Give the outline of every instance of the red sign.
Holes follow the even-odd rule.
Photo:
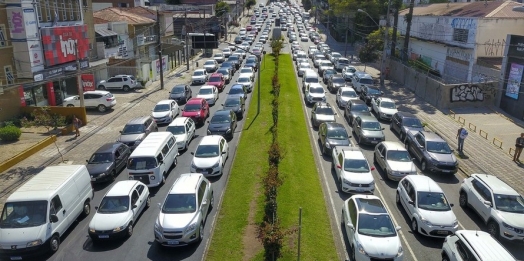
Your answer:
[[[81,77],[81,84],[84,92],[87,91],[94,91],[95,89],[95,81],[94,74],[82,74]]]
[[[27,105],[26,102],[25,98],[24,89],[22,85],[20,85],[18,89],[19,90],[19,94],[20,98],[21,106],[24,107]]]
[[[75,26],[42,28],[41,32],[46,66],[51,66],[65,63],[88,57],[89,47],[89,42],[87,32],[87,25]]]

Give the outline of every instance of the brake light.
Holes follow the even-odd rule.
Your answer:
[[[106,101],[112,101],[114,99],[112,98],[106,98]]]

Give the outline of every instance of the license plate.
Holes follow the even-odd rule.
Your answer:
[[[448,234],[448,231],[437,231],[437,234]]]
[[[91,178],[91,181],[96,181],[96,178]]]
[[[363,192],[364,190],[360,188],[357,188],[356,191],[359,192]]]
[[[377,144],[379,142],[377,141],[371,141],[372,144]]]
[[[104,239],[110,238],[109,237],[109,235],[99,235],[99,238]]]
[[[22,260],[22,257],[18,256],[14,256],[16,257],[10,257],[10,260]]]
[[[441,172],[449,173],[451,171],[449,170],[444,170]]]
[[[167,243],[170,245],[178,245],[179,243],[179,241],[175,240],[169,240]]]

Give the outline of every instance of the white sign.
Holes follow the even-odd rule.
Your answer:
[[[62,35],[60,35],[59,38],[60,43],[61,51],[64,57],[68,57],[69,54],[74,55],[76,55],[76,47],[77,41],[78,40],[69,38],[64,40],[62,37]]]

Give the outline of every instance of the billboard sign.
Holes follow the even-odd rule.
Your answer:
[[[43,49],[44,51],[45,63],[48,67],[73,61],[77,59],[83,59],[88,57],[89,47],[89,42],[87,32],[87,25],[79,25],[77,26],[69,26],[61,27],[43,28],[41,29]]]
[[[510,71],[508,77],[506,91],[505,95],[511,98],[518,100],[519,93],[522,80],[524,66],[519,64],[513,63],[511,63]]]
[[[508,56],[517,57],[523,57],[524,55],[524,36],[512,35],[510,35],[510,43],[508,47]]]
[[[81,81],[82,87],[84,92],[89,91],[95,91],[95,81],[94,74],[82,74],[81,77]]]

